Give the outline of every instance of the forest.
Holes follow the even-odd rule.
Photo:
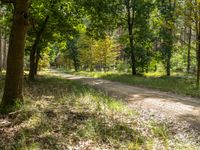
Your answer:
[[[200,150],[200,0],[47,0],[0,0],[0,150],[66,150],[92,150],[101,149],[110,150],[114,149],[125,150]]]

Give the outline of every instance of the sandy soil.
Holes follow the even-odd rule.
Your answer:
[[[80,81],[84,84],[86,84],[101,90],[110,96],[121,100],[125,102],[129,107],[134,108],[141,110],[140,109],[151,112],[153,111],[158,117],[163,115],[174,119],[177,121],[182,121],[186,122],[190,124],[192,128],[196,129],[200,132],[200,99],[191,97],[178,95],[172,93],[157,91],[159,90],[154,90],[146,88],[142,88],[134,86],[126,85],[118,82],[114,82],[102,79],[98,79],[80,76],[77,76],[61,73],[54,71],[51,72],[57,76],[61,76],[71,80],[76,80]]]

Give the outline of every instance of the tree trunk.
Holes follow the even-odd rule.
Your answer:
[[[195,1],[196,11],[195,15],[195,19],[196,23],[195,21],[196,29],[196,50],[197,66],[197,78],[196,85],[197,83],[197,88],[199,88],[200,82],[200,19],[199,21],[200,17],[200,2],[199,2],[196,0]]]
[[[197,86],[199,89],[200,81],[200,2],[198,2],[197,7],[198,5],[197,9],[198,7],[198,16],[196,22],[197,20],[197,30],[196,28],[197,32],[197,36],[196,34],[197,38]]]
[[[168,54],[167,58],[168,56],[167,61],[166,71],[168,77],[169,76],[171,75],[171,50],[169,50]]]
[[[192,24],[189,25],[188,41],[188,49],[187,64],[187,72],[189,73],[191,69],[191,48],[192,34]],[[192,10],[193,9],[189,8],[189,16],[193,15],[192,14]]]
[[[2,37],[1,28],[0,30],[0,74],[2,72],[2,68],[3,56],[2,51],[3,53],[2,44]]]
[[[35,68],[34,73],[36,75],[37,75],[39,62],[40,56],[40,51],[38,49],[36,55],[35,67],[34,70]]]
[[[3,63],[2,61],[3,69],[5,69],[6,71],[7,63],[8,49],[7,48],[7,37],[5,32],[4,34],[3,47],[3,53],[2,51],[3,55]]]
[[[41,39],[43,33],[48,22],[49,18],[48,14],[47,17],[46,17],[44,22],[40,30],[36,33],[37,35],[36,34],[36,38],[34,42],[34,43],[30,52],[30,63],[29,78],[32,82],[33,81],[35,80],[35,76],[36,62],[36,54],[38,45]]]
[[[131,54],[131,63],[132,71],[132,75],[136,75],[137,74],[136,70],[135,59],[134,49],[133,40],[132,38],[128,39],[130,40]]]
[[[197,56],[197,86],[199,89],[200,81],[200,31],[198,34],[198,43]],[[199,26],[200,28],[200,24],[199,22]]]
[[[30,52],[30,64],[29,68],[30,66],[29,75],[29,79],[32,81],[36,80],[35,79],[35,75],[34,71],[35,69],[35,60],[36,48],[37,44],[35,40],[35,43],[34,43]],[[39,40],[38,41],[39,43]]]
[[[191,64],[191,41],[192,33],[192,29],[193,28],[189,27],[189,31],[188,40],[188,50],[187,63],[187,72],[189,73],[190,72]]]
[[[134,16],[134,11],[132,7],[131,9],[131,5],[129,0],[126,1],[127,17],[128,28],[129,36],[130,51],[131,57],[131,61],[132,75],[136,75],[137,74],[136,69],[136,64],[135,64],[136,62],[134,48],[134,41],[133,32]]]
[[[78,72],[79,68],[79,62],[77,56],[78,58],[78,54],[77,49],[72,48],[72,54],[73,52],[72,57],[73,65],[76,72]]]
[[[175,23],[174,13],[176,9],[176,0],[172,3],[172,2],[173,1],[169,0],[169,2],[167,2],[168,7],[169,5],[169,10],[170,10],[167,16],[165,16],[165,19],[164,17],[167,26],[164,26],[164,31],[165,29],[163,41],[164,45],[164,49],[165,53],[164,52],[164,57],[166,57],[166,63],[165,61],[166,67],[166,75],[169,76],[171,75],[171,59],[173,47],[173,37],[174,39],[173,32],[173,26]]]
[[[7,35],[8,34],[4,33],[4,42],[3,55],[3,67],[6,71],[7,66],[7,62],[8,52],[8,48],[7,39]]]
[[[22,91],[23,83],[23,68],[24,58],[25,38],[27,30],[28,16],[28,0],[20,0],[13,2],[14,6],[13,19],[13,24],[11,28],[10,38],[9,43],[9,47],[7,63],[7,68],[5,85],[3,97],[1,104],[1,107],[7,110],[11,107],[15,105],[17,101],[22,102],[23,102],[23,95]]]
[[[74,66],[75,72],[78,72],[79,68],[78,65],[77,60],[73,60],[73,64]]]
[[[171,27],[169,30],[168,28],[169,32],[168,30],[169,34],[169,39],[167,39],[167,45],[166,46],[168,50],[167,51],[167,69],[166,67],[167,71],[166,69],[167,73],[167,76],[171,76],[171,60],[173,45],[173,31]]]

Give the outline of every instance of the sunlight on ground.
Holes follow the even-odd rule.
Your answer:
[[[173,73],[171,77],[162,76],[165,75],[161,72],[147,73],[143,75],[144,76],[140,75],[133,76],[129,73],[130,74],[126,73],[108,72],[90,72],[83,71],[79,72],[71,72],[72,74],[90,77],[106,79],[107,80],[115,81],[130,85],[133,85],[141,87],[145,87],[173,93],[178,94],[187,95],[196,97],[200,97],[200,87],[199,90],[196,86],[196,80],[195,76],[190,75],[181,73]]]
[[[52,150],[59,149],[92,149],[131,149],[159,149],[157,150],[170,148],[177,149],[183,149],[189,147],[193,149],[197,149],[196,144],[191,144],[189,140],[185,143],[181,138],[177,138],[172,134],[171,129],[166,123],[157,123],[153,120],[146,120],[135,110],[130,109],[121,102],[107,96],[75,81],[70,81],[60,77],[51,76],[52,73],[47,72],[41,72],[40,75],[46,75],[44,76],[39,76],[36,82],[31,83],[25,83],[25,97],[26,102],[21,111],[9,116],[6,118],[0,115],[0,149],[17,149],[15,150],[28,149],[32,150],[39,149],[39,150],[48,149]]]

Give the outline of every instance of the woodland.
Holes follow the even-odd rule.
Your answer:
[[[200,0],[47,0],[0,0],[0,150],[20,150],[67,149],[72,150],[81,149],[119,149],[136,150],[145,149],[150,150],[173,149],[198,150],[200,146],[200,43]],[[144,102],[140,105],[135,102],[131,103],[129,99]]]

